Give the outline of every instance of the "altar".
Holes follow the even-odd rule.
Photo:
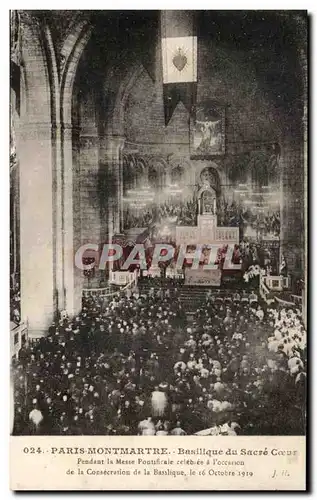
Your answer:
[[[212,269],[208,270],[202,269],[196,269],[185,268],[185,285],[196,286],[210,286],[219,287],[221,284],[221,276],[222,274],[220,269]]]
[[[215,190],[205,183],[198,193],[198,207],[197,226],[176,226],[176,246],[202,246],[223,248],[225,246],[232,248],[239,243],[239,228],[235,227],[218,227],[217,220],[217,200]],[[185,284],[195,286],[220,286],[221,282],[222,273],[220,269],[205,269],[201,268],[196,270],[192,269],[186,269],[185,276]]]
[[[234,246],[235,244],[239,244],[239,228],[235,227],[217,227],[217,216],[205,214],[203,215],[198,215],[198,222],[197,226],[176,226],[176,245],[217,245],[220,247],[227,245]]]
[[[217,212],[216,193],[211,187],[205,184],[198,193],[198,209],[197,226],[176,226],[176,245],[218,245],[220,248],[226,245],[233,246],[239,243],[239,227],[222,227],[217,225]]]

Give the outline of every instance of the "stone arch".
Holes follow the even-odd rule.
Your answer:
[[[147,181],[148,173],[148,167],[146,159],[142,156],[133,154],[125,153],[125,151],[122,155],[123,183],[124,191],[128,185],[132,188],[136,188],[140,185],[144,185]]]
[[[209,213],[213,215],[216,215],[217,208],[216,206],[217,198],[217,194],[216,190],[211,187],[202,186],[199,191],[198,190],[197,196],[199,211],[200,214]],[[206,200],[208,197],[208,202],[209,208],[207,209],[205,205],[206,205]]]
[[[55,50],[50,28],[46,23],[41,30],[41,35],[46,58],[46,61],[51,92],[51,120],[54,127],[60,123],[60,106],[59,108],[60,100],[59,75],[57,62]]]
[[[198,199],[201,198],[204,192],[208,192],[212,194],[213,195],[215,194],[215,190],[212,187],[202,186],[197,193],[197,197]]]
[[[152,178],[152,187],[156,187],[153,184],[154,183],[156,177],[157,184],[156,188],[163,188],[165,184],[167,169],[167,163],[163,157],[158,156],[155,156],[151,157],[148,163],[148,176],[150,186],[151,184],[151,180]]]
[[[199,181],[200,179],[200,184],[207,184],[211,187],[218,193],[220,190],[220,183],[218,171],[212,166],[207,166],[201,170]]]
[[[74,47],[81,35],[82,30],[86,25],[88,21],[87,16],[81,12],[75,14],[71,22],[69,23],[66,35],[60,51],[60,73],[63,74],[65,67],[65,63],[69,57]]]
[[[273,155],[272,155],[266,150],[252,153],[247,168],[251,174],[251,178],[252,184],[254,188],[259,188],[266,187],[274,181],[276,177],[276,173],[278,169],[278,159],[272,146]]]
[[[54,298],[56,310],[64,308],[64,277],[63,254],[63,239],[62,235],[63,225],[63,214],[62,209],[63,205],[62,194],[62,174],[61,151],[61,135],[60,128],[61,124],[60,101],[60,97],[59,74],[56,54],[50,28],[47,24],[44,24],[41,31],[44,49],[45,51],[51,90],[51,118],[52,128],[51,132],[52,138],[53,181],[54,188],[53,191],[53,219],[54,241],[53,249],[54,255],[54,276],[55,294]]]
[[[172,185],[173,184],[178,184],[180,185],[184,183],[185,181],[185,176],[184,167],[180,164],[171,168],[170,175]]]
[[[64,285],[64,295],[63,308],[71,315],[75,314],[81,307],[81,291],[79,282],[80,278],[75,272],[73,258],[74,247],[77,236],[75,232],[74,223],[74,210],[78,212],[79,199],[77,193],[78,190],[74,189],[74,178],[73,173],[74,169],[73,152],[73,126],[72,122],[73,102],[73,88],[79,62],[85,48],[90,38],[92,30],[92,25],[86,20],[80,20],[75,23],[63,46],[60,71],[60,92],[61,136],[61,164],[62,208],[62,229],[61,234],[63,261],[64,277],[63,281]]]
[[[92,30],[92,26],[86,21],[81,21],[78,25],[74,26],[74,30],[67,38],[62,49],[62,66],[60,70],[61,72],[61,110],[62,122],[64,126],[70,126],[72,121],[72,102],[73,86],[76,75],[78,64],[84,50],[90,38]]]
[[[139,156],[136,159],[136,185],[146,185],[148,181],[148,168],[146,160],[143,157]]]
[[[22,36],[21,63],[23,70],[25,85],[26,108],[24,113],[28,115],[28,121],[33,118],[41,122],[43,118],[51,123],[51,91],[47,61],[43,44],[40,27],[36,19],[31,14],[21,11],[20,15],[22,30]]]
[[[37,214],[31,203],[26,204],[30,213],[22,211],[21,232],[29,219],[35,218],[34,229],[42,236],[37,246],[32,247],[31,237],[36,242],[36,235],[29,234],[21,238],[26,249],[29,244],[32,248],[32,252],[22,249],[21,254],[26,261],[29,254],[39,253],[38,262],[46,262],[44,272],[39,272],[47,283],[43,293],[39,292],[43,299],[42,310],[47,312],[47,318],[42,318],[34,328],[38,330],[51,319],[56,308],[66,308],[71,315],[80,307],[80,300],[75,300],[74,266],[73,261],[74,234],[73,203],[72,105],[73,85],[79,61],[89,39],[92,27],[89,23],[86,15],[78,14],[69,26],[68,33],[60,52],[56,52],[48,24],[38,21],[37,16],[25,11],[20,11],[22,31],[22,48],[21,61],[22,73],[25,84],[25,106],[21,118],[23,135],[21,142],[23,149],[21,153],[21,185],[26,186],[30,184],[25,177],[29,174],[32,178],[32,195],[21,190],[22,204],[24,197],[39,199],[39,204],[43,202],[42,211],[47,219],[43,225],[44,215]],[[32,271],[30,263],[26,262],[22,270],[26,285],[34,289],[29,290],[29,302],[26,307],[28,317],[41,316],[40,303],[37,299],[32,300],[37,284],[31,276]],[[40,304],[37,313],[31,310],[33,304]],[[36,141],[36,148],[31,146],[32,142]],[[47,290],[54,296],[49,298]],[[27,173],[27,167],[32,171]],[[35,222],[42,217],[38,224]]]
[[[134,174],[135,160],[133,155],[123,153],[122,158],[122,171],[123,189],[123,194],[128,189],[126,188],[130,189],[134,187]]]
[[[195,173],[192,164],[192,162],[182,155],[174,153],[168,157],[168,170],[170,179],[172,179],[172,172],[176,169],[181,169],[183,173],[183,179],[182,184],[190,190],[188,191],[193,191],[193,187],[195,184]],[[193,197],[195,192],[192,192]]]
[[[110,118],[110,127],[113,134],[123,136],[124,134],[124,123],[125,105],[132,89],[135,83],[142,75],[146,71],[142,65],[143,64],[134,64],[120,85],[119,89],[116,96],[112,115]]]
[[[226,176],[223,167],[214,161],[204,160],[193,160],[193,162],[195,173],[195,185],[199,188],[202,184],[201,175],[204,170],[210,169],[216,181],[217,188],[217,192],[221,191],[222,186],[226,185]]]

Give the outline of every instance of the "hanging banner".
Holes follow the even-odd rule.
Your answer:
[[[194,108],[196,100],[196,93],[197,87],[196,83],[179,83],[177,84],[172,84],[164,85],[163,92],[165,122],[166,127],[172,117],[177,104],[181,101],[190,114]]]
[[[161,37],[163,80],[163,90],[165,121],[167,126],[179,101],[183,103],[190,114],[196,104],[197,82],[197,39],[194,12],[180,11],[163,11],[161,14]]]
[[[185,37],[178,37],[162,38],[162,52],[163,74],[163,84],[197,82],[197,36],[187,36]]]

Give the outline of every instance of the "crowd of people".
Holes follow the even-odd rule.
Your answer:
[[[234,435],[301,434],[305,432],[306,333],[298,310],[276,310],[260,305],[256,294],[236,293],[222,299],[209,292],[194,315],[188,316],[183,308],[178,287],[162,287],[146,292],[135,291],[127,296],[117,295],[110,299],[85,299],[81,312],[77,317],[60,319],[49,328],[48,336],[22,349],[12,364],[15,408],[14,434],[46,434],[67,435],[72,434],[135,435],[189,435],[197,433]]]
[[[276,237],[280,237],[280,211],[275,211],[266,215],[265,216],[263,221],[264,227],[264,232],[267,234],[271,234]]]
[[[275,275],[279,275],[279,247],[272,248],[264,246],[261,243],[251,242],[244,240],[240,242],[238,249],[242,264],[243,264],[243,270],[247,270],[250,266],[254,265],[258,265],[265,270],[267,274]]]
[[[197,213],[197,202],[194,200],[186,201],[174,200],[168,200],[170,201],[160,204],[154,204],[146,208],[135,215],[129,206],[124,212],[124,224],[123,222],[124,229],[149,227],[154,224],[159,224],[166,220],[170,220],[178,225],[192,226],[196,225]]]
[[[244,240],[238,245],[234,245],[231,260],[233,264],[241,264],[242,270],[244,272],[252,266],[256,265],[261,267],[261,269],[265,270],[266,274],[279,275],[278,263],[279,249],[277,248],[271,248],[263,246],[261,243],[245,241]],[[218,264],[222,270],[228,251],[228,245],[224,245],[218,249],[215,264]],[[206,262],[208,262],[208,258],[207,256]]]
[[[218,226],[227,227],[239,227],[240,231],[240,239],[265,240],[278,239],[280,234],[280,214],[279,210],[260,212],[249,206],[248,207],[235,201],[228,201],[219,198],[217,202],[217,220]],[[168,223],[183,226],[193,226],[197,225],[197,200],[191,200],[182,202],[178,200],[166,202],[158,205],[154,204],[145,208],[137,213],[132,211],[130,206],[123,213],[124,221],[123,225],[125,230],[133,228],[149,228]]]
[[[246,207],[246,206],[236,201],[227,201],[223,199],[219,199],[217,208],[218,218],[218,224],[225,227],[232,226],[240,228],[240,235],[242,239],[248,234],[254,234],[256,239],[278,238],[280,234],[280,214],[279,210],[272,210],[265,212],[256,210],[251,206]]]

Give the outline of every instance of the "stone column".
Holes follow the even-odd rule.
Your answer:
[[[123,232],[124,228],[124,214],[123,193],[124,195],[123,188],[123,167],[124,169],[123,160],[123,156],[122,152],[124,147],[124,140],[122,140],[122,142],[119,147],[119,180],[120,178],[119,185],[119,194],[118,192],[119,198],[120,222],[120,232]]]
[[[55,162],[53,173],[53,214],[54,240],[53,245],[55,276],[55,290],[54,294],[55,308],[57,310],[61,310],[65,309],[65,295],[64,282],[63,259],[63,196],[62,151],[62,133],[61,124],[59,123],[52,128],[52,146],[54,154],[53,155]]]
[[[88,127],[86,126],[80,130],[78,153],[78,173],[74,182],[74,191],[79,193],[80,214],[75,223],[76,232],[78,236],[74,235],[75,239],[76,250],[82,245],[87,243],[100,245],[100,230],[102,222],[101,213],[101,206],[104,195],[100,181],[99,164],[99,140],[97,128],[92,126]],[[75,273],[79,282],[80,280],[87,287],[87,279],[83,277],[83,272],[75,268]],[[101,276],[96,268],[95,273],[92,283],[92,287],[98,287]],[[74,216],[76,218],[76,210]]]
[[[308,271],[307,267],[308,257],[308,185],[308,135],[307,124],[308,120],[307,111],[307,70],[307,48],[300,50],[300,58],[303,75],[302,74],[304,91],[303,92],[303,127],[304,143],[303,152],[304,174],[304,288],[302,294],[302,302],[303,300],[302,308],[304,325],[307,326],[307,305]]]
[[[54,215],[55,169],[53,144],[55,140],[52,111],[51,89],[46,54],[43,47],[40,24],[31,11],[19,11],[19,48],[16,63],[24,65],[20,75],[20,119],[16,137],[19,162],[20,207],[20,238],[21,288],[21,321],[28,321],[30,338],[45,335],[55,313],[55,300],[54,296],[56,271],[54,253]]]
[[[106,171],[104,176],[105,182],[104,190],[107,195],[108,217],[108,234],[109,240],[112,239],[113,235],[121,231],[121,210],[123,187],[123,172],[122,151],[124,144],[124,138],[120,136],[108,136],[102,140],[101,151],[101,160],[102,166]]]
[[[75,315],[81,310],[81,291],[77,285],[75,278],[75,265],[74,258],[77,249],[74,248],[74,213],[78,213],[80,207],[78,203],[79,197],[78,190],[74,190],[73,146],[72,141],[73,130],[71,124],[64,124],[62,130],[62,148],[63,170],[63,259],[64,281],[65,309],[70,316]]]
[[[121,232],[123,228],[122,211],[123,181],[123,169],[122,150],[124,146],[124,138],[121,136],[107,136],[102,138],[100,146],[100,168],[103,169],[102,176],[104,180],[104,195],[107,196],[106,204],[107,222],[107,227],[102,227],[102,239],[111,242],[115,234]]]
[[[47,123],[42,123],[26,121],[21,125],[19,135],[20,181],[20,239],[21,261],[21,319],[28,321],[30,338],[45,334],[53,318],[54,312],[54,275],[53,252],[53,174],[51,141],[52,137],[51,125]]]
[[[303,138],[299,134],[286,138],[282,143],[281,166],[281,189],[282,193],[281,216],[281,245],[280,252],[285,256],[289,272],[295,279],[301,276],[304,270],[303,262],[304,244],[304,170],[302,150],[303,146],[302,144]]]

